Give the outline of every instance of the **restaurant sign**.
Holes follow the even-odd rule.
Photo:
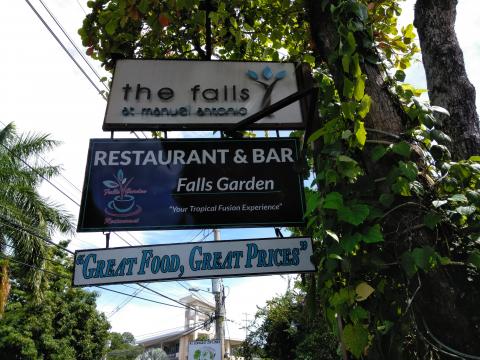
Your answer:
[[[177,139],[173,140],[101,139],[91,139],[78,224],[78,232],[96,231],[139,230],[263,226],[304,226],[304,199],[303,180],[298,164],[299,159],[298,140],[291,138],[256,138],[252,139]]]
[[[74,267],[73,286],[85,286],[156,281],[197,279],[219,277],[229,277],[276,274],[312,272],[316,270],[310,259],[312,255],[312,238],[276,238],[203,242],[197,243],[183,243],[83,250],[76,250],[74,258]]]
[[[305,65],[291,63],[177,60],[142,60],[126,59],[117,61],[103,126],[103,130],[136,130],[211,129],[215,130],[226,129],[274,103],[306,87],[308,71],[304,71]],[[305,103],[302,99],[282,109],[249,126],[250,129],[300,129],[304,127]]]

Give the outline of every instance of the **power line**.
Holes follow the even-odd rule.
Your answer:
[[[98,79],[106,89],[109,92],[109,88],[102,82],[102,78],[95,69],[90,63],[83,53],[78,47],[68,34],[55,16],[49,9],[42,0],[38,0],[50,16],[54,21],[61,31],[69,41],[72,46],[74,47],[77,52],[82,58]]]
[[[69,276],[45,269],[40,268],[31,264],[28,264],[19,260],[13,258],[0,253],[0,257],[19,264],[50,274],[57,277],[67,279],[71,279],[71,277]],[[167,306],[184,309],[186,307],[185,305],[181,306],[166,303],[138,296],[107,288],[103,286],[92,286],[94,287],[126,296],[151,302]]]
[[[80,204],[61,189],[48,178],[41,174],[37,169],[32,166],[26,161],[19,156],[12,152],[12,150],[2,143],[0,143],[0,145],[4,148],[13,156],[18,159],[30,169],[52,186],[71,201],[78,206],[80,206]],[[130,246],[132,246],[132,244],[128,242],[128,241],[118,234],[114,232],[114,234]],[[137,241],[141,246],[142,244],[139,240],[135,238],[136,242]]]
[[[22,231],[29,233],[29,234],[38,238],[63,250],[71,254],[75,254],[70,250],[65,248],[48,239],[33,232],[20,225],[13,222],[5,217],[0,213],[0,220],[7,222],[7,224],[16,229]],[[179,304],[184,308],[187,308],[192,310],[197,311],[206,315],[209,316],[210,314],[204,312],[184,304],[174,299],[148,287],[137,282],[137,285],[150,291],[162,297]],[[32,265],[27,264],[23,263],[24,265],[44,271],[51,273],[50,271],[43,269],[38,268]],[[100,286],[95,286],[102,289],[106,289],[109,291],[114,291]],[[161,303],[170,306],[178,307],[178,306],[171,304]],[[135,296],[139,299],[141,297]],[[4,256],[6,255],[0,254]]]
[[[197,321],[199,322],[194,322],[190,327],[186,329],[184,325],[178,326],[171,328],[166,329],[159,331],[137,335],[136,338],[137,339],[141,338],[146,339],[152,336],[157,335],[158,335],[176,330],[185,329],[186,331],[192,329],[190,328],[195,327],[199,325],[204,325],[204,321]]]
[[[80,0],[75,0],[78,5],[84,13],[86,16],[87,14],[87,13],[85,9],[83,7],[79,1]]]
[[[210,316],[210,314],[199,310],[199,309],[194,308],[183,303],[179,301],[169,297],[140,283],[137,283],[137,285],[150,291],[156,294],[169,300],[179,304],[185,307],[186,308],[190,309],[208,316]]]
[[[75,253],[74,252],[56,243],[51,240],[32,231],[28,229],[23,226],[12,221],[1,214],[0,215],[0,220],[2,220],[7,223],[7,225],[18,230],[25,232],[56,247],[65,251],[73,255]]]
[[[82,73],[89,81],[91,84],[101,96],[105,99],[105,95],[103,93],[88,75],[85,71],[80,65],[74,57],[70,53],[65,46],[60,40],[43,18],[34,7],[29,0],[25,0],[32,10],[43,24],[48,30],[50,33],[55,39]]]
[[[107,315],[107,318],[110,318],[117,313],[132,300],[133,300],[133,297],[129,297],[131,298],[127,298],[121,303]],[[143,291],[143,289],[139,288],[131,295],[135,296],[139,294],[139,293]]]

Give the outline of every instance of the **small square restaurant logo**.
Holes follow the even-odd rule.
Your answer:
[[[103,181],[103,185],[105,186],[104,195],[108,200],[104,209],[105,217],[105,223],[108,224],[123,222],[136,223],[140,220],[139,216],[143,210],[141,206],[136,203],[136,195],[146,194],[148,192],[143,189],[135,189],[130,187],[130,185],[134,179],[133,177],[129,178],[125,177],[123,170],[119,169],[116,173],[113,174],[113,179],[108,179]]]

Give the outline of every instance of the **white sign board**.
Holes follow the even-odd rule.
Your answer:
[[[183,243],[85,250],[79,250],[75,251],[73,286],[89,286],[93,285],[138,282],[208,278],[292,273],[311,272],[316,270],[310,259],[312,252],[312,238],[268,238],[261,239],[218,241],[195,243]]]
[[[188,353],[188,360],[221,360],[221,345],[220,340],[211,340],[207,341],[195,341],[189,342]]]
[[[291,63],[176,60],[130,60],[117,60],[103,127],[104,130],[162,130],[185,129],[191,130],[226,129],[272,104],[296,92],[303,87],[302,65]],[[302,119],[302,102],[297,101],[250,126],[251,129],[300,129],[304,127]]]

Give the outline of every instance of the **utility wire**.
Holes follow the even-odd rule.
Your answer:
[[[0,252],[0,257],[19,264],[50,274],[59,278],[70,279],[70,276],[62,274],[45,269],[40,268],[36,266],[29,264],[5,255]],[[103,286],[93,286],[100,289],[127,296],[159,304],[172,307],[184,309],[186,307],[185,305],[181,306],[166,303],[138,296],[107,288]]]
[[[1,146],[7,150],[10,154],[18,159],[30,169],[52,186],[71,201],[78,206],[80,206],[80,204],[61,189],[48,178],[46,177],[37,170],[26,161],[19,156],[13,153],[11,149],[10,149],[2,143],[0,143]],[[128,242],[128,241],[118,234],[114,233],[115,235],[124,241],[124,242],[130,246],[132,246],[132,244]],[[140,241],[136,239],[139,244],[142,245]]]
[[[210,314],[202,311],[193,307],[187,305],[179,301],[165,295],[153,289],[149,288],[146,286],[140,283],[137,283],[137,285],[154,293],[169,300],[179,304],[185,307],[186,308],[190,309],[208,316],[210,316]]]
[[[130,298],[127,298],[114,308],[107,316],[107,318],[110,318],[117,313],[132,300],[133,300],[133,297],[128,297]],[[137,295],[144,290],[140,288],[139,288],[135,290],[135,291],[132,295],[132,296],[136,296]]]
[[[69,41],[72,46],[74,47],[77,52],[82,58],[98,79],[106,89],[108,91],[110,90],[109,89],[102,80],[102,78],[95,69],[90,63],[83,53],[68,34],[55,16],[49,9],[42,0],[38,0],[50,16],[54,21],[61,31]]]
[[[74,57],[70,53],[65,46],[60,40],[43,18],[33,6],[29,0],[25,0],[32,10],[55,39],[70,58],[75,64],[78,68],[89,81],[91,84],[102,97],[106,100],[105,96],[101,90],[99,88],[88,75],[85,71],[80,65]]]
[[[21,225],[14,222],[9,219],[2,214],[0,214],[0,220],[3,221],[9,226],[17,230],[19,230],[27,233],[54,246],[67,252],[73,255],[75,253],[74,252],[56,243],[51,240],[32,231],[26,228]]]
[[[83,7],[79,1],[80,0],[75,0],[78,5],[86,16],[87,14],[87,13],[85,9]]]
[[[187,329],[184,325],[166,329],[159,331],[148,333],[143,334],[139,335],[136,336],[136,339],[141,339],[139,338],[146,339],[147,339],[153,336],[158,335],[176,330],[182,330],[180,329],[190,330],[190,328],[193,327],[200,325],[203,325],[204,323],[203,321],[199,321],[192,324],[191,327],[188,328]]]
[[[69,253],[74,254],[71,250],[65,248],[46,238],[35,233],[20,225],[13,222],[7,218],[0,214],[0,219],[6,222],[10,226],[18,230],[26,232],[33,236],[34,236]],[[181,305],[181,308],[187,308],[204,314],[210,317],[210,314],[204,312],[184,304],[176,300],[146,286],[139,283],[137,285],[150,291],[162,297]],[[25,265],[49,273],[55,274],[49,270],[41,269],[37,267],[12,259]],[[96,286],[96,287],[110,291],[114,291],[112,289],[108,289],[101,286]],[[180,307],[172,304],[166,304],[166,305],[176,307]],[[6,255],[0,254],[1,257]],[[135,296],[139,299],[141,297]],[[118,292],[117,290],[113,292]],[[165,304],[164,302],[160,304]],[[59,276],[59,274],[55,275]]]

